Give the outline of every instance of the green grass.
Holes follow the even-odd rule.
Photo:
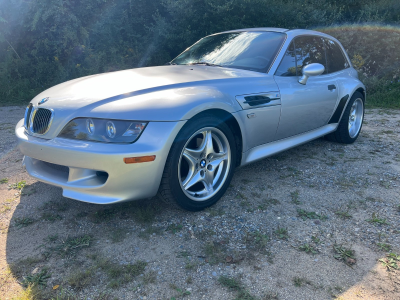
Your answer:
[[[389,244],[383,243],[377,243],[377,246],[383,251],[389,252],[392,248],[393,247]]]
[[[22,282],[24,287],[33,286],[46,286],[47,282],[47,280],[52,276],[48,273],[48,269],[44,269],[39,272],[34,274],[28,275],[24,278]]]
[[[335,244],[333,245],[334,257],[336,259],[342,261],[346,264],[350,266],[355,264],[356,262],[355,255],[355,251],[350,248],[345,247],[342,245]]]
[[[295,191],[290,193],[291,198],[293,203],[297,205],[301,204],[301,202],[299,200],[299,190],[297,190]]]
[[[287,240],[288,238],[289,237],[287,228],[283,228],[279,227],[275,230],[275,233],[277,237],[278,238],[283,240]]]
[[[256,232],[249,232],[245,235],[244,240],[245,243],[249,249],[253,249],[259,252],[265,252],[265,249],[268,244],[270,240],[269,236],[259,231],[254,231]]]
[[[67,258],[74,257],[79,250],[90,247],[91,243],[94,239],[89,235],[79,235],[81,236],[70,237],[65,240],[63,240],[58,244],[54,247],[49,247],[48,251],[49,251],[51,255],[51,251],[56,253],[63,258]]]
[[[298,209],[297,212],[298,212],[298,216],[303,220],[310,219],[315,219],[324,220],[328,219],[328,217],[324,215],[320,215],[315,212],[310,212],[302,209]]]
[[[382,225],[387,225],[389,224],[386,219],[381,218],[375,213],[373,213],[371,217],[371,219],[367,219],[366,221],[373,224]]]
[[[27,227],[27,226],[31,225],[36,222],[36,220],[32,218],[28,217],[23,217],[21,218],[15,218],[14,222],[17,228]]]
[[[227,288],[236,292],[236,295],[235,300],[256,300],[257,298],[250,294],[245,288],[240,280],[236,278],[225,276],[221,276],[218,278],[218,282],[223,286]]]
[[[183,227],[183,225],[179,224],[170,224],[166,229],[166,231],[169,231],[173,233],[174,234],[181,231]]]
[[[347,219],[352,218],[352,215],[347,211],[336,211],[335,214],[341,218],[343,219]]]
[[[318,251],[314,246],[307,243],[304,244],[300,246],[299,245],[299,250],[302,251],[306,252],[308,254],[317,254],[318,252]]]
[[[379,260],[382,264],[388,271],[397,270],[399,269],[400,255],[399,255],[395,253],[390,253],[386,255],[386,257]]]
[[[8,183],[9,179],[7,178],[2,178],[4,179],[0,179],[0,184],[4,184]]]
[[[49,213],[43,213],[41,217],[41,219],[46,220],[44,221],[54,222],[58,220],[62,220],[62,216],[61,216],[57,214]]]
[[[303,277],[295,277],[294,276],[293,281],[294,286],[299,287],[303,286],[305,284],[311,285],[311,281],[310,281],[307,279]]]
[[[79,270],[74,272],[68,276],[66,281],[71,287],[75,289],[80,290],[88,286],[93,282],[95,274],[95,269],[93,268],[88,268],[90,269],[83,270]]]
[[[24,180],[21,181],[13,184],[11,186],[12,189],[21,190],[25,187],[26,183],[26,181]]]

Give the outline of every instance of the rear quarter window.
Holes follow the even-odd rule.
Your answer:
[[[329,39],[325,39],[326,55],[327,59],[327,63],[328,73],[332,73],[345,69],[349,67],[349,63],[345,57],[343,52],[340,46],[335,42]]]

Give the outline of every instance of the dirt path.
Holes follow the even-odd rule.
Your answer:
[[[14,135],[14,124],[23,117],[24,107],[2,107],[0,111],[0,283],[0,299],[21,299],[27,284],[36,284],[36,299],[177,299],[370,299],[400,299],[400,272],[393,268],[400,257],[388,258],[389,267],[385,268],[380,260],[388,253],[400,253],[400,111],[368,110],[362,133],[355,144],[345,146],[320,139],[237,170],[231,185],[223,199],[210,209],[197,213],[176,211],[155,200],[106,206],[88,204],[64,198],[60,189],[32,180],[21,166],[22,154],[17,150]]]

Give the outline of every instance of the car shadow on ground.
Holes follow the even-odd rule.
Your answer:
[[[360,188],[352,181],[343,181],[338,158],[346,158],[349,148],[319,139],[237,170],[226,195],[213,207],[197,213],[176,210],[155,199],[109,205],[95,205],[64,198],[61,189],[37,181],[20,188],[20,200],[10,220],[6,243],[6,260],[12,275],[24,286],[37,285],[42,299],[74,299],[80,297],[90,297],[94,299],[135,298],[176,298],[191,295],[196,298],[221,299],[233,299],[241,293],[251,295],[258,299],[288,299],[296,295],[296,299],[329,299],[357,286],[372,274],[383,277],[385,270],[377,266],[377,261],[383,254],[359,239],[354,233],[354,228],[365,219],[363,209],[370,211],[376,208],[350,208],[348,212],[354,214],[353,219],[340,219],[336,214],[338,208],[362,199],[351,191]],[[333,250],[335,244],[348,253],[350,260],[345,255],[338,258]],[[380,233],[369,226],[370,234],[376,236]],[[389,286],[369,284],[376,289]]]

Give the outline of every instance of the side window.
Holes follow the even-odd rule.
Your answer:
[[[322,64],[325,68],[323,75],[327,73],[327,68],[324,44],[323,38],[315,36],[300,36],[294,40],[295,46],[297,66],[297,71],[298,75],[302,74],[301,71],[303,67],[309,64],[314,63],[318,63]]]
[[[275,74],[275,75],[282,76],[296,76],[296,61],[294,49],[294,42],[292,41],[287,50]]]
[[[335,42],[331,40],[327,39],[325,39],[326,51],[328,70],[329,73],[331,73],[339,71],[349,67],[349,65],[342,51],[340,46]]]

